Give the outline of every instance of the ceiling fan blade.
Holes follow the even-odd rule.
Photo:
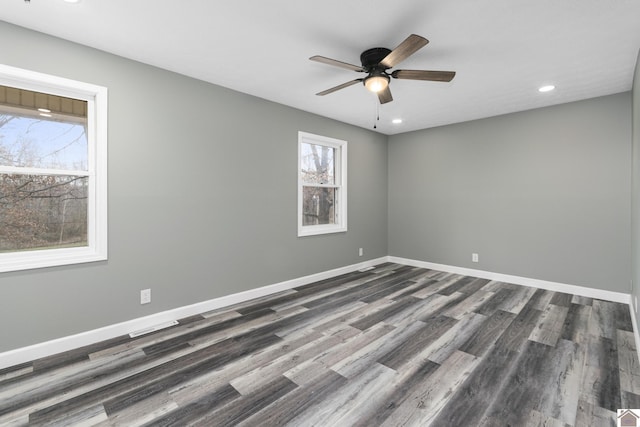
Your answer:
[[[362,72],[365,70],[360,66],[351,64],[325,57],[316,55],[309,58],[310,60],[346,69],[354,71]]]
[[[315,94],[319,96],[323,96],[334,92],[344,88],[348,87],[357,83],[362,82],[363,79],[357,79],[350,81],[334,87]]]
[[[417,80],[422,80],[444,82],[450,82],[455,76],[457,72],[449,71],[438,71],[416,70],[397,70],[391,73],[391,75],[394,78],[400,79]]]
[[[429,41],[425,38],[418,35],[413,34],[408,37],[390,53],[379,63],[387,68],[391,68],[401,62],[426,45]]]
[[[384,104],[393,101],[393,98],[390,91],[389,86],[388,86],[383,90],[379,92],[378,93],[378,97],[380,104]]]

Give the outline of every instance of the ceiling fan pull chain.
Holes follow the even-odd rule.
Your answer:
[[[377,121],[379,121],[379,104],[376,98],[375,102],[376,110],[376,117],[374,120],[374,124],[373,129],[377,129]]]

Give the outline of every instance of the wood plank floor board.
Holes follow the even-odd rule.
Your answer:
[[[458,292],[455,292],[447,295],[447,299],[443,301],[444,303],[443,305],[436,308],[432,309],[432,311],[424,314],[418,319],[426,322],[430,319],[444,314],[443,313],[453,309],[456,307],[469,297],[470,295]],[[461,319],[470,315],[472,313],[469,313],[461,317]]]
[[[421,387],[416,388],[389,416],[381,425],[386,426],[411,425],[429,425],[451,398],[453,390],[457,389],[471,373],[478,362],[477,358],[467,353],[456,351],[432,374],[428,378]]]
[[[483,289],[480,289],[458,304],[446,310],[443,314],[449,317],[459,319],[480,307],[490,298],[494,295],[494,292]]]
[[[355,280],[344,283],[337,286],[323,288],[315,292],[300,291],[300,295],[296,297],[291,297],[284,301],[275,302],[270,308],[277,311],[284,310],[296,306],[304,306],[305,303],[327,296],[335,294],[339,292],[344,292],[343,296],[348,289],[356,288],[363,284],[372,282],[378,279],[393,275],[392,270],[387,272],[367,275]]]
[[[365,347],[391,333],[396,329],[394,326],[380,323],[355,335],[339,344],[323,349],[313,358],[305,362],[301,363],[283,374],[298,384],[302,385],[299,378],[303,376],[305,381],[309,381],[309,373],[314,370],[309,368],[316,363],[328,368],[348,358],[355,352]],[[304,376],[299,374],[305,372]]]
[[[336,278],[332,278],[311,284],[296,288],[285,294],[270,297],[268,296],[264,297],[259,301],[255,303],[248,302],[243,304],[239,309],[231,307],[240,313],[245,314],[270,308],[287,303],[292,301],[296,301],[308,296],[316,296],[322,291],[326,291],[331,292],[343,285],[347,283],[363,283],[380,277],[368,272],[360,272],[356,273],[349,273]]]
[[[445,316],[439,316],[427,323],[421,322],[416,331],[396,347],[390,349],[376,361],[390,368],[397,370],[408,361],[418,354],[435,341],[445,332],[453,327],[457,322],[456,320]]]
[[[582,365],[582,360],[578,359],[575,364],[571,358],[572,352],[574,343],[563,341],[561,347],[556,348],[540,343],[529,341],[525,350],[520,353],[516,362],[515,368],[509,375],[487,412],[487,416],[501,420],[510,425],[522,425],[526,424],[530,410],[537,410],[549,417],[554,417],[570,424],[575,422],[578,396],[574,393],[566,393],[566,385],[575,386],[579,381]],[[515,412],[512,408],[519,408]]]
[[[511,289],[505,289],[498,289],[491,297],[476,309],[475,312],[486,316],[491,316],[495,311],[499,310],[502,305],[507,301],[514,296],[515,291]]]
[[[359,300],[366,303],[374,302],[379,299],[387,297],[392,294],[399,292],[397,291],[406,290],[409,284],[414,286],[415,282],[405,280],[400,282],[386,287],[382,289],[377,292],[364,297]]]
[[[447,288],[447,287],[461,278],[461,275],[448,275],[440,280],[437,280],[436,283],[432,284],[431,285],[413,293],[412,296],[423,299],[435,294],[440,294],[440,291]]]
[[[358,335],[359,331],[353,328],[346,328],[330,335],[324,336],[299,348],[295,352],[289,353],[271,361],[266,364],[232,380],[230,384],[243,395],[248,394],[253,391],[256,387],[263,387],[275,377],[283,374],[291,369],[321,353],[328,348],[333,348],[351,337]]]
[[[389,307],[397,303],[396,301],[386,298],[382,298],[368,304],[363,304],[359,307],[352,310],[340,316],[329,319],[321,323],[314,325],[313,328],[320,331],[330,330],[341,325],[345,325],[357,322],[363,319]]]
[[[443,295],[450,295],[455,292],[459,292],[459,290],[463,288],[475,280],[474,277],[467,276],[463,276],[443,289],[438,292]]]
[[[593,298],[576,295],[573,295],[573,296],[570,303],[575,304],[587,306],[591,306],[593,301]]]
[[[306,384],[293,390],[270,405],[262,409],[238,424],[238,427],[246,426],[247,427],[264,425],[267,426],[283,426],[288,424],[299,414],[304,412],[309,408],[325,400],[338,393],[341,388],[347,384],[348,380],[340,375],[328,369],[324,374],[316,378],[315,382]]]
[[[429,279],[414,281],[415,284],[407,286],[402,292],[398,292],[389,296],[389,298],[395,299],[399,299],[403,297],[411,295],[415,296],[414,294],[418,292],[433,286],[438,285],[439,281],[433,279],[427,278]]]
[[[125,407],[176,385],[207,370],[214,369],[241,355],[253,352],[281,339],[274,335],[252,336],[256,334],[249,333],[241,337],[234,337],[201,350],[104,386],[63,402],[31,414],[30,421],[34,423],[42,423],[50,419],[55,419],[77,408],[102,401],[113,408]]]
[[[398,300],[393,304],[367,316],[351,324],[354,327],[363,330],[367,329],[384,320],[413,306],[418,306],[423,300],[409,296],[399,300]]]
[[[618,362],[617,346],[614,340],[600,336],[590,336],[587,349],[587,356],[585,360],[585,370],[580,388],[581,392],[581,399],[610,411],[614,412],[621,407],[620,376]]]
[[[545,344],[551,346],[556,346],[556,344],[560,338],[564,327],[564,322],[569,310],[569,307],[560,306],[553,304],[549,304],[540,317],[538,323],[529,336],[529,340]]]
[[[470,281],[459,289],[458,292],[467,294],[472,295],[484,288],[491,280],[485,279],[476,278]]]
[[[618,357],[620,380],[620,386],[621,390],[640,395],[640,365],[638,359],[635,343],[635,338],[633,332],[617,330],[617,343]]]
[[[457,322],[450,328],[439,336],[436,340],[424,348],[419,354],[437,363],[442,363],[458,350],[458,348],[470,339],[484,323],[487,317],[483,315],[475,313],[471,313]]]
[[[576,423],[575,426],[612,427],[616,427],[616,413],[605,409],[596,405],[580,400],[579,403],[579,409],[577,413]]]
[[[395,381],[388,393],[384,398],[378,409],[365,416],[361,416],[354,424],[355,427],[365,427],[381,425],[408,397],[414,395],[417,390],[423,387],[425,382],[429,381],[430,377],[441,365],[426,359],[421,365],[417,365],[415,370],[408,372],[402,377]]]
[[[434,318],[439,317],[444,310],[444,307],[449,306],[450,303],[455,300],[459,300],[461,294],[455,293],[449,296],[446,296],[438,294],[433,294],[423,299],[421,303],[414,305],[403,311],[393,314],[384,320],[384,322],[395,326],[399,326],[421,320],[428,320]]]
[[[547,362],[550,368],[550,373],[544,384],[544,393],[536,409],[547,416],[571,425],[575,424],[578,408],[579,394],[574,391],[579,389],[583,372],[586,350],[585,346],[568,340],[560,340],[550,354],[550,358]]]
[[[169,349],[178,347],[204,335],[211,334],[225,330],[241,324],[245,324],[249,321],[257,319],[274,313],[274,311],[268,308],[258,311],[254,311],[240,317],[233,318],[198,329],[155,344],[143,347],[143,351],[148,355],[158,354],[166,351],[167,347]]]
[[[569,307],[571,304],[574,295],[561,292],[555,292],[550,302],[550,304],[552,304],[560,306]]]
[[[591,313],[591,305],[584,305],[572,303],[568,310],[560,336],[560,338],[576,342],[585,342],[587,332],[584,326],[588,324]]]
[[[380,398],[380,391],[386,385],[390,383],[397,374],[392,370],[379,364],[372,364],[369,369],[362,371],[353,377],[332,395],[326,399],[311,406],[297,414],[288,424],[292,426],[308,425],[313,426],[326,426],[351,425],[357,419],[368,413],[367,409],[375,402],[376,396]]]
[[[360,300],[387,288],[403,282],[420,274],[420,269],[410,269],[402,272],[401,274],[388,276],[371,280],[353,288],[346,289],[327,296],[306,302],[304,306],[308,308],[312,308],[332,303],[342,303],[345,301],[351,301]]]
[[[543,312],[539,310],[534,309],[530,306],[526,306],[522,309],[496,341],[495,346],[500,348],[504,348],[513,351],[519,352],[527,343],[528,338],[533,330],[537,325],[540,318]]]
[[[624,408],[640,408],[640,395],[623,390],[621,392],[621,406]]]
[[[154,422],[155,420],[167,417],[173,411],[179,409],[179,406],[166,391],[117,412],[109,413],[106,421],[97,424],[98,427],[104,427],[116,425],[139,426]]]
[[[0,426],[48,425],[99,426],[175,425],[314,426],[439,426],[460,425],[487,426],[615,426],[615,409],[640,407],[640,371],[629,306],[591,298],[386,262],[370,271],[349,273],[179,320],[178,325],[134,338],[125,336],[0,370]]]
[[[458,425],[479,425],[483,417],[494,401],[510,375],[511,371],[515,369],[518,353],[501,348],[493,347],[491,351],[482,358],[466,380],[458,389],[453,391],[451,398],[433,421],[433,426]]]
[[[234,379],[241,376],[282,356],[294,352],[305,345],[322,337],[322,333],[314,331],[307,331],[296,336],[291,336],[278,343],[266,347],[260,352],[252,353],[236,359],[225,365],[184,382],[169,390],[172,399],[182,407],[205,396],[214,390],[228,384]]]
[[[338,362],[331,366],[333,370],[348,378],[352,378],[376,363],[383,356],[404,343],[410,337],[414,336],[419,329],[424,326],[424,323],[418,321],[407,325],[402,328],[398,328],[389,336],[384,336],[376,340],[354,352],[346,358]]]
[[[464,342],[460,345],[459,349],[468,353],[479,357],[484,355],[491,347],[499,336],[501,336],[516,316],[515,314],[500,310],[496,310],[491,316],[485,318],[483,324],[479,327],[477,332],[471,336]]]
[[[217,405],[219,400],[212,399],[209,407],[204,415],[199,417],[195,424],[200,425],[213,425],[223,427],[229,427],[234,426],[242,421],[296,388],[298,386],[285,377],[279,376],[265,386],[245,396],[241,396],[230,400],[221,406]]]

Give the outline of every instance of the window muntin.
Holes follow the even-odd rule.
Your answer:
[[[106,183],[106,127],[107,97],[106,88],[19,69],[0,65],[0,272],[103,260],[107,258]]]
[[[347,145],[345,141],[299,132],[298,152],[299,156],[298,179],[298,235],[303,236],[347,231],[346,212],[346,165]]]

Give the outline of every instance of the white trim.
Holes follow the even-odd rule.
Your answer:
[[[338,233],[347,231],[347,172],[348,166],[347,141],[332,138],[299,131],[298,134],[298,162],[297,173],[298,191],[297,211],[298,237],[310,236],[322,234]],[[330,185],[328,184],[315,184],[304,183],[301,176],[302,160],[302,151],[301,147],[303,143],[328,146],[335,149],[334,156],[334,173],[335,183]],[[302,217],[303,211],[303,186],[309,186],[327,188],[334,188],[336,192],[334,211],[336,224],[308,225],[304,226]]]
[[[17,88],[87,101],[87,113],[88,171],[69,171],[32,168],[22,168],[2,167],[2,173],[41,174],[48,174],[78,176],[87,176],[89,184],[87,222],[87,246],[80,248],[67,248],[8,252],[0,254],[0,272],[14,271],[107,260],[108,253],[107,240],[108,233],[107,224],[107,115],[108,93],[107,88],[91,84],[0,64],[0,84]]]
[[[630,304],[631,300],[630,294],[604,290],[588,287],[517,276],[447,265],[415,260],[392,256],[389,256],[387,261],[396,263],[468,276],[527,286],[588,297],[626,304]]]
[[[637,356],[638,357],[638,361],[640,361],[640,336],[638,331],[638,327],[635,310],[634,311],[634,306],[632,300],[631,300],[629,304],[629,306],[632,322],[633,330]]]
[[[169,322],[265,296],[380,264],[386,262],[390,262],[424,268],[527,286],[628,304],[630,308],[637,348],[640,355],[640,337],[638,333],[638,327],[632,307],[630,294],[609,291],[580,286],[472,269],[390,256],[386,256],[339,268],[249,290],[170,310],[57,339],[5,352],[0,354],[0,369],[52,355],[149,328]]]
[[[0,165],[0,173],[10,174],[31,175],[39,175],[72,176],[89,176],[89,171],[77,170],[49,169],[40,168],[22,167],[18,167],[4,166]]]
[[[245,291],[174,309],[84,332],[77,334],[0,353],[0,369],[16,365],[95,343],[149,328],[169,322],[261,297],[355,271],[388,261],[386,256],[343,267]]]

